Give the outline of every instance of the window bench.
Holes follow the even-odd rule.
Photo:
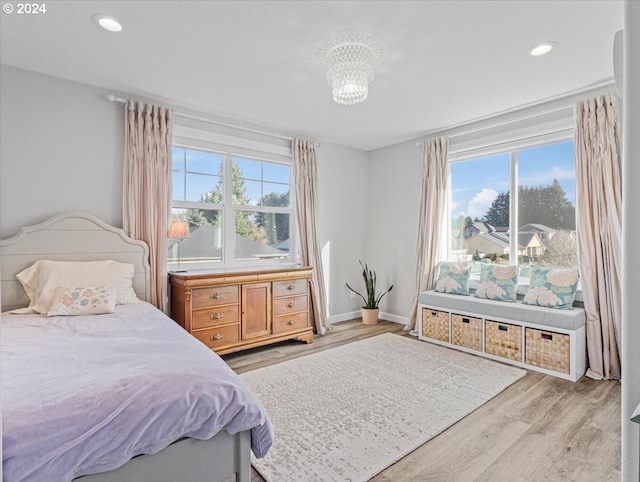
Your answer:
[[[572,310],[563,310],[523,304],[519,301],[511,303],[478,298],[471,296],[452,295],[433,291],[426,291],[419,294],[418,317],[418,333],[420,339],[525,368],[538,371],[573,381],[577,380],[586,372],[586,343],[585,330],[586,316],[583,308],[576,307]]]

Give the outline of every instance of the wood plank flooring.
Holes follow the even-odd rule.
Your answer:
[[[574,383],[529,370],[527,375],[471,414],[373,478],[374,482],[482,481],[499,482],[569,481],[584,482],[620,481],[620,383],[615,381],[595,381],[585,377]],[[361,325],[360,319],[336,324],[327,335],[320,336],[310,345],[292,341],[223,356],[225,360],[237,374],[331,348],[387,332],[403,334],[402,325],[384,321],[372,326]],[[263,478],[252,469],[252,482],[263,482]],[[398,407],[400,411],[420,408]],[[318,481],[290,481],[295,482],[322,482]]]

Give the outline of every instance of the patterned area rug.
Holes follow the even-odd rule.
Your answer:
[[[252,460],[255,469],[269,482],[355,482],[366,481],[464,417],[525,375],[525,370],[395,334],[384,334],[378,336],[242,374],[241,376],[259,396],[266,407],[274,426],[275,442],[266,458]]]

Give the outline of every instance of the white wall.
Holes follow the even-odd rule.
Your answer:
[[[415,141],[410,141],[369,152],[369,168],[367,240],[367,261],[372,269],[376,270],[380,289],[385,289],[392,283],[395,288],[383,299],[381,306],[382,318],[407,323],[409,317],[415,279],[417,229],[423,171],[422,165],[423,149],[416,146]]]
[[[325,143],[318,149],[319,205],[318,221],[319,225],[319,241],[323,255],[323,265],[331,322],[342,321],[360,316],[359,307],[363,304],[351,299],[345,281],[354,287],[362,287],[361,271],[357,260],[366,259],[367,192],[368,179],[367,156],[363,151]]]
[[[122,171],[124,118],[122,104],[107,102],[106,97],[110,92],[91,86],[2,65],[0,69],[1,76],[0,171],[0,239],[15,235],[21,226],[37,223],[63,211],[86,211],[115,226],[122,226]],[[367,156],[365,152],[323,142],[318,151],[318,166],[320,179],[318,233],[323,255],[330,315],[336,319],[347,319],[360,305],[351,300],[344,282],[360,282],[357,260],[366,258]]]
[[[640,215],[638,209],[640,205],[640,132],[640,56],[640,3],[635,0],[626,0],[625,6],[624,47],[624,85],[623,156],[623,254],[622,258],[623,272],[622,295],[622,406],[621,414],[622,438],[622,482],[639,481],[639,425],[628,421],[640,400],[640,323],[637,317],[640,312],[640,298],[637,294],[640,265],[640,251],[637,247],[637,241],[640,237]]]
[[[0,103],[2,107],[0,121],[0,237],[5,238],[15,234],[21,226],[42,221],[52,215],[71,210],[88,212],[113,225],[121,226],[121,199],[123,140],[124,122],[121,105],[108,102],[105,98],[107,92],[93,87],[2,65],[0,69]]]

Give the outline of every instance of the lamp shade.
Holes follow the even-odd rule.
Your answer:
[[[185,221],[172,221],[168,228],[168,237],[175,239],[184,239],[190,237],[189,224]]]

